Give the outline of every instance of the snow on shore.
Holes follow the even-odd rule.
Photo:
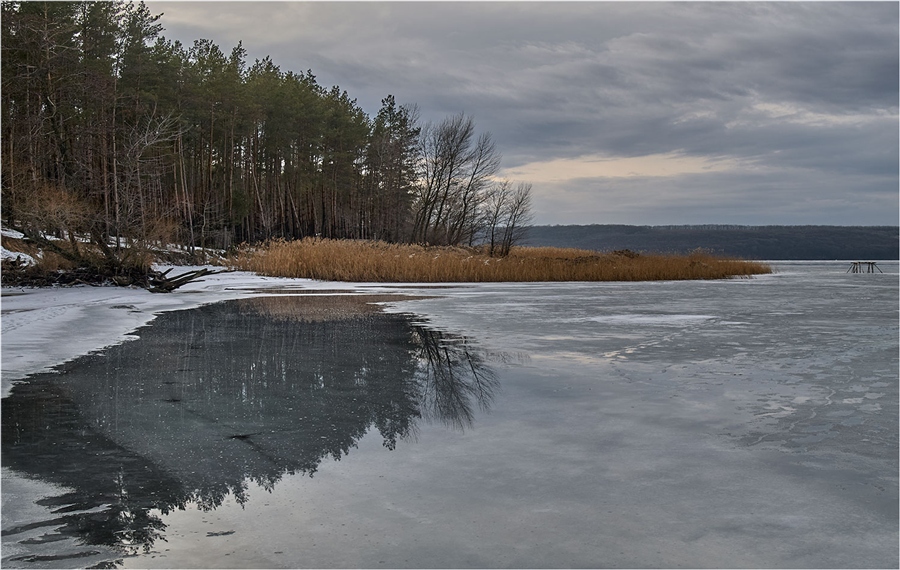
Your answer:
[[[328,282],[300,279],[262,277],[249,272],[231,272],[208,276],[197,282],[190,283],[171,293],[155,294],[139,288],[77,286],[73,287],[31,288],[3,287],[0,303],[2,331],[0,346],[2,350],[2,398],[8,395],[14,383],[31,374],[48,370],[54,366],[97,350],[135,338],[130,333],[152,321],[159,312],[192,308],[217,301],[263,295],[268,291],[291,289],[299,293],[348,294],[358,293],[362,284]],[[365,293],[400,292],[396,287],[386,288],[366,284]],[[202,267],[176,267],[172,274],[177,274]]]
[[[10,260],[17,261],[23,263],[27,265],[35,265],[35,259],[31,256],[27,254],[19,252],[14,252],[6,249],[0,246],[0,258],[6,260]]]

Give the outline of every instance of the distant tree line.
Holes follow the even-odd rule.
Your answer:
[[[761,260],[894,260],[900,258],[900,229],[896,226],[824,226],[820,225],[790,226],[689,225],[679,226],[585,225],[561,225],[557,226],[532,226],[524,243],[533,246],[573,247],[605,251],[628,249],[635,251],[648,251],[664,253],[687,253],[697,249],[704,249],[716,254]]]
[[[249,63],[241,43],[227,53],[208,39],[197,40],[189,47],[163,37],[159,19],[141,2],[2,2],[2,195],[4,220],[11,225],[53,232],[73,240],[76,233],[91,233],[97,241],[131,243],[158,241],[221,248],[240,242],[311,236],[370,239],[444,245],[490,244],[493,253],[504,254],[520,236],[530,217],[530,185],[497,180],[501,157],[488,133],[476,134],[473,120],[464,113],[421,127],[415,105],[399,105],[389,94],[373,119],[344,90],[320,86],[313,74],[283,71],[269,57]]]

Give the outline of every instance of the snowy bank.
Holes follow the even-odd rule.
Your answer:
[[[35,265],[35,259],[30,255],[20,252],[16,252],[8,250],[0,246],[0,259],[15,261],[28,265]]]

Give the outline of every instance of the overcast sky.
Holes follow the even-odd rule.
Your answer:
[[[473,117],[479,130],[491,132],[503,157],[503,176],[533,183],[535,224],[789,224],[898,225],[898,27],[898,2],[701,3],[597,2],[177,2],[149,1],[148,8],[163,15],[164,35],[190,46],[198,38],[212,39],[226,54],[241,39],[251,61],[269,55],[283,70],[312,71],[322,86],[340,85],[374,118],[385,95],[393,94],[399,103],[417,103],[424,123],[463,111]]]

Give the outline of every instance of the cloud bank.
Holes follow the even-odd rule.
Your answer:
[[[399,102],[417,103],[423,119],[435,121],[462,110],[475,117],[478,128],[491,132],[504,156],[505,176],[534,183],[536,223],[614,223],[659,224],[696,223],[891,225],[898,224],[898,3],[887,2],[717,3],[369,2],[147,2],[153,12],[163,12],[164,36],[185,42],[208,37],[227,50],[241,39],[253,58],[269,55],[284,69],[313,72],[323,85],[345,88],[371,116],[377,112],[381,98],[393,93]]]

